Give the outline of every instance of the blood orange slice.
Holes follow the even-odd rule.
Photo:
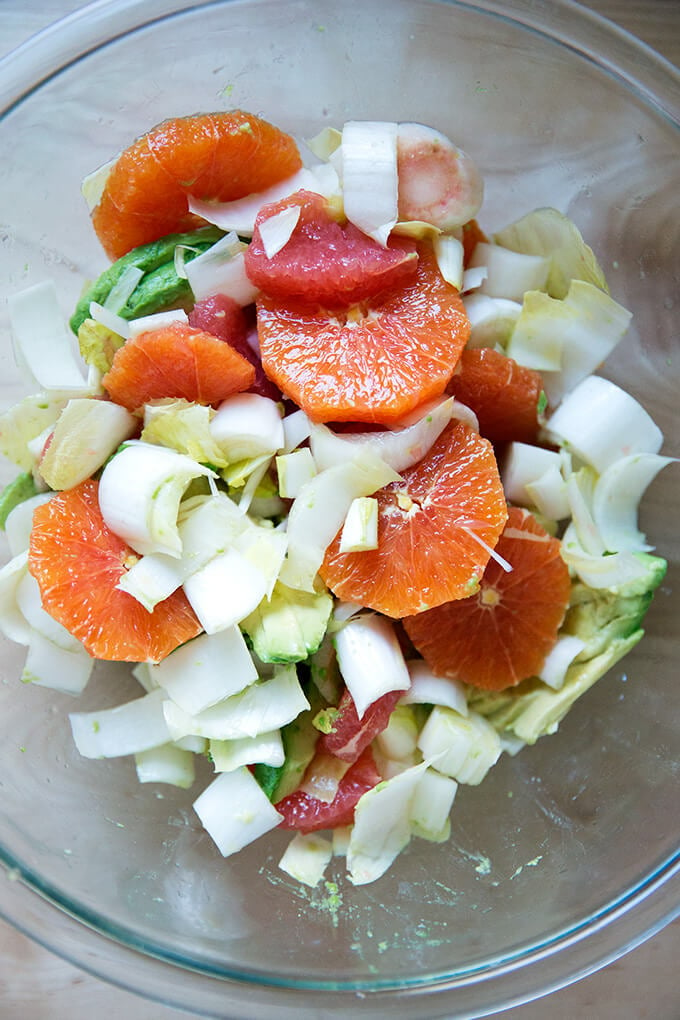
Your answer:
[[[443,280],[430,245],[421,242],[415,281],[345,309],[329,310],[320,305],[299,301],[282,302],[263,296],[258,302],[258,329],[263,366],[268,376],[315,421],[362,421],[390,425],[422,403],[443,393],[469,335],[469,323],[457,290]],[[407,242],[394,241],[395,248]]]
[[[454,678],[483,689],[500,690],[514,685],[538,672],[555,641],[569,601],[571,587],[568,569],[560,554],[560,542],[547,534],[528,511],[511,507],[506,526],[496,548],[497,553],[510,563],[513,571],[507,572],[495,560],[488,563],[479,591],[469,598],[447,603],[422,614],[404,620],[404,626],[412,642],[436,674]]]
[[[249,389],[255,378],[255,368],[228,344],[210,334],[181,323],[174,323],[169,326],[145,332],[126,342],[115,354],[111,368],[102,381],[112,400],[132,411],[155,399],[178,398],[205,404],[217,404],[232,394]]]
[[[539,428],[538,413],[543,387],[543,381],[539,373],[490,348],[464,350],[446,390],[474,410],[478,418],[481,433],[494,442],[509,441],[536,443]]]
[[[421,462],[403,472],[402,480],[388,485],[376,494],[379,506],[378,549],[355,553],[340,553],[337,535],[328,549],[319,574],[338,597],[376,610],[396,619],[469,595],[475,591],[507,518],[506,504],[492,445],[460,421],[447,427]]]
[[[188,212],[188,196],[204,200],[231,201],[265,189],[294,174],[302,164],[294,138],[262,119],[239,110],[169,119],[158,125],[136,141],[117,158],[107,178],[102,196],[92,215],[93,226],[107,254],[115,260],[134,247],[156,240],[167,234],[191,229],[204,221]]]
[[[60,492],[36,510],[33,519],[29,557],[29,570],[39,583],[44,609],[81,641],[90,654],[99,659],[140,662],[158,662],[181,644],[198,635],[203,630],[181,589],[162,602],[150,613],[134,598],[116,587],[124,573],[138,558],[131,548],[105,526],[99,507],[97,481],[90,479],[71,489]]]
[[[284,829],[295,829],[305,833],[326,829],[330,829],[349,824],[353,821],[355,807],[361,796],[380,782],[382,778],[377,771],[371,751],[368,747],[345,774],[341,780],[335,798],[329,803],[324,801],[298,789],[276,804],[276,808],[284,817],[279,826]],[[314,769],[315,761],[313,760],[307,770],[306,776]]]
[[[418,258],[414,243],[407,242],[385,247],[374,241],[350,223],[344,226],[337,222],[323,196],[301,190],[293,195],[263,208],[258,215],[252,241],[245,254],[246,271],[251,281],[269,297],[279,300],[299,299],[318,303],[327,307],[340,307],[368,299],[386,289],[412,281],[416,276]],[[285,210],[299,208],[299,218],[291,236],[282,249],[270,257],[266,252],[261,233],[261,225]]]

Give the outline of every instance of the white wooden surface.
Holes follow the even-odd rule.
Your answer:
[[[148,1002],[95,979],[39,947],[0,921],[0,1017],[4,1020],[101,1020],[182,1020],[187,1014]],[[680,1020],[680,919],[626,957],[578,983],[537,1002],[502,1013],[502,1020],[648,1020]],[[591,0],[586,5],[632,32],[674,63],[680,65],[680,0]],[[0,0],[0,55],[52,21],[82,5],[80,0]]]

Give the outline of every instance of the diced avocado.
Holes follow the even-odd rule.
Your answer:
[[[4,530],[7,518],[12,510],[19,504],[37,494],[37,490],[33,475],[27,472],[19,475],[3,489],[0,495],[0,528]]]
[[[332,598],[327,592],[309,593],[291,589],[277,581],[269,601],[264,600],[240,625],[251,640],[255,652],[264,663],[282,663],[302,661],[319,648],[325,634],[332,607]]]
[[[191,293],[188,282],[178,277],[174,267],[174,253],[177,246],[182,245],[187,247],[186,262],[210,247],[223,236],[223,231],[212,225],[191,232],[171,234],[151,243],[133,249],[106,269],[81,297],[70,320],[71,329],[77,335],[82,324],[89,317],[91,301],[104,304],[113,287],[127,268],[134,265],[145,273],[124,308],[119,313],[124,319],[131,319],[170,307],[190,297]]]

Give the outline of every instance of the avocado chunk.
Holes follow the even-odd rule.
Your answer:
[[[310,593],[294,590],[277,581],[269,600],[265,599],[240,625],[252,642],[254,651],[264,663],[285,663],[302,661],[318,650],[325,634],[332,607],[332,598],[328,592]]]
[[[90,316],[90,305],[92,301],[103,305],[112,289],[128,267],[133,266],[141,270],[144,274],[123,308],[117,312],[122,318],[129,320],[161,310],[192,302],[191,288],[187,280],[178,276],[174,264],[174,254],[177,246],[187,246],[185,261],[190,261],[209,248],[224,235],[223,231],[211,225],[190,232],[171,234],[151,243],[133,249],[106,269],[81,297],[70,320],[70,328],[77,335],[82,324]]]
[[[26,472],[19,475],[3,489],[0,495],[0,529],[4,530],[7,519],[10,513],[16,506],[37,494],[37,490],[34,478],[31,473]]]

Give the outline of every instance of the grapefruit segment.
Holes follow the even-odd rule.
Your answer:
[[[502,690],[538,673],[555,641],[569,602],[571,587],[568,569],[560,554],[560,542],[548,535],[528,511],[514,507],[509,510],[507,524],[496,547],[496,552],[511,564],[512,572],[506,572],[495,560],[488,563],[478,593],[467,598],[447,603],[404,621],[404,626],[413,644],[436,674],[453,678],[483,689]]]
[[[284,829],[295,829],[304,833],[326,829],[330,829],[349,824],[353,821],[356,804],[363,794],[377,785],[382,779],[376,768],[370,748],[366,748],[340,781],[335,798],[329,803],[313,796],[299,789],[276,803],[276,810],[284,816],[279,826]],[[306,776],[313,772],[315,764],[313,760],[307,770]]]
[[[258,300],[258,331],[263,366],[268,376],[316,422],[337,421],[372,422],[390,426],[419,405],[443,393],[469,335],[469,323],[457,290],[445,282],[440,273],[430,244],[420,243],[415,281],[344,309],[330,310],[318,304],[290,300],[283,302],[264,296]],[[410,242],[394,240],[394,247],[410,251]]]
[[[367,236],[351,223],[343,226],[335,219],[327,202],[321,195],[300,191],[295,194],[263,208],[257,216],[253,238],[245,254],[246,272],[252,282],[268,297],[280,300],[298,299],[318,303],[327,307],[340,307],[368,299],[388,288],[404,284],[415,279],[418,258],[414,242],[384,247]],[[267,256],[261,234],[261,225],[272,217],[295,207],[299,207],[300,215],[291,237],[280,251],[271,257]]]
[[[376,493],[379,507],[378,549],[356,553],[340,553],[338,535],[329,546],[319,573],[329,588],[342,600],[366,606],[393,618],[401,618],[470,594],[475,591],[507,518],[505,498],[491,444],[459,420],[448,426],[421,461],[403,472],[401,481],[392,483]]]
[[[191,229],[204,222],[189,212],[188,197],[226,202],[263,190],[294,174],[302,165],[297,145],[291,136],[258,117],[239,110],[168,119],[134,142],[118,157],[109,174],[101,198],[92,215],[93,228],[107,253],[113,261],[133,248],[155,240],[167,234]]]
[[[29,570],[38,582],[45,610],[80,641],[93,657],[108,660],[142,662],[158,662],[181,644],[198,635],[202,629],[181,588],[162,602],[150,613],[134,598],[116,587],[121,578],[138,557],[126,543],[107,528],[102,518],[98,500],[98,482],[90,479],[71,489],[58,493],[34,512],[29,555]]]
[[[514,360],[491,348],[464,350],[447,387],[447,391],[474,411],[478,417],[480,432],[493,442],[514,441],[535,444],[538,436],[539,426],[538,415],[539,403],[543,389],[543,379],[537,371],[520,365]]]
[[[152,400],[167,398],[177,398],[214,406],[233,394],[249,389],[255,380],[255,368],[229,345],[211,334],[182,323],[174,323],[168,326],[140,333],[116,351],[110,371],[103,378],[102,382],[112,400],[133,412]]]

